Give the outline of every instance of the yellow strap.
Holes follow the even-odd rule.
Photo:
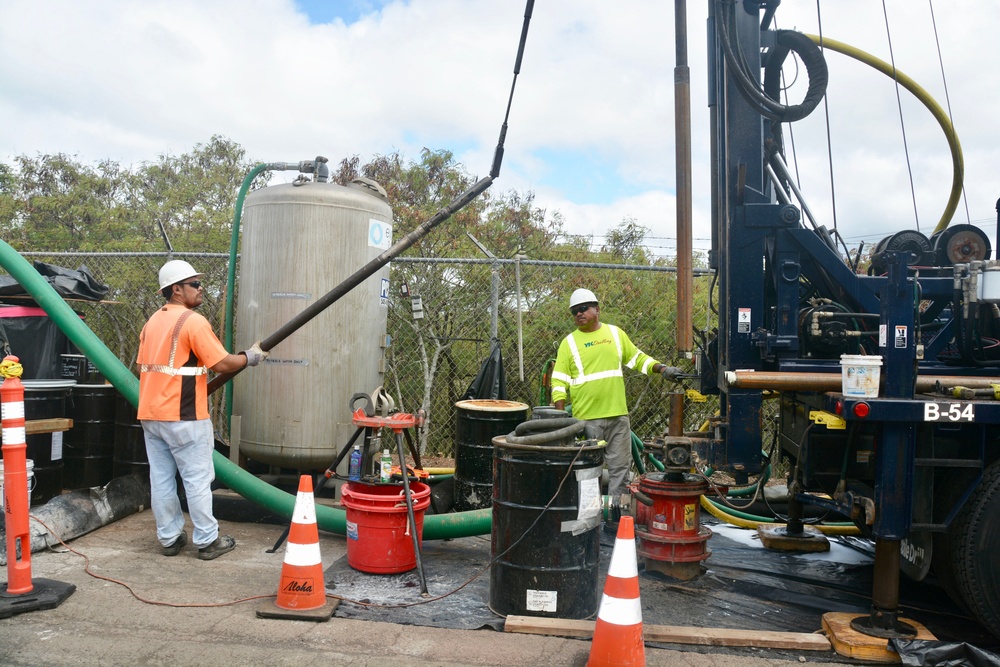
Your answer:
[[[23,372],[23,367],[19,362],[9,357],[0,362],[0,374],[5,378],[20,378]]]

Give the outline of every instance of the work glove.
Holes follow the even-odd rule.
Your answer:
[[[683,370],[678,367],[673,367],[664,365],[661,369],[660,373],[664,379],[672,381],[677,380],[679,375],[683,374]]]
[[[260,347],[260,341],[254,343],[251,347],[241,352],[247,357],[247,366],[251,367],[256,366],[269,356],[269,352],[263,351]]]

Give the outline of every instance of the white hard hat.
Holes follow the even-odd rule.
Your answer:
[[[572,308],[577,305],[588,303],[598,303],[598,300],[595,294],[591,290],[581,288],[576,290],[571,294],[569,307]]]
[[[196,271],[188,262],[181,260],[172,260],[165,263],[159,270],[159,290],[192,277],[205,275]]]

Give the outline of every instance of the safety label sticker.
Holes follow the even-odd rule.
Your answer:
[[[546,591],[526,589],[526,611],[557,612],[557,591]]]
[[[368,246],[385,250],[390,248],[392,237],[392,225],[388,223],[378,220],[370,219],[369,223],[368,238]]]
[[[737,321],[738,329],[738,333],[750,333],[751,321],[751,308],[739,308]]]
[[[348,539],[358,540],[358,526],[356,522],[346,521],[346,535]]]
[[[583,520],[597,516],[601,513],[601,505],[600,482],[599,478],[595,477],[590,479],[582,479],[578,481],[579,503],[577,520]]]
[[[390,282],[388,278],[381,278],[380,295],[380,306],[384,307],[388,307],[389,301],[389,290]]]
[[[895,328],[894,344],[895,348],[906,348],[907,344],[907,333],[908,327],[904,325],[897,325]]]

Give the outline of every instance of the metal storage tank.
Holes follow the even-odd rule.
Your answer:
[[[305,470],[327,468],[355,431],[348,402],[356,392],[372,393],[383,382],[389,272],[388,264],[276,346],[266,361],[254,370],[239,374],[234,380],[233,416],[241,416],[240,451],[254,460],[278,466]],[[245,200],[236,315],[236,349],[243,349],[272,333],[392,245],[392,213],[382,188],[368,179],[358,179],[348,186],[315,182],[276,185],[253,192]]]

